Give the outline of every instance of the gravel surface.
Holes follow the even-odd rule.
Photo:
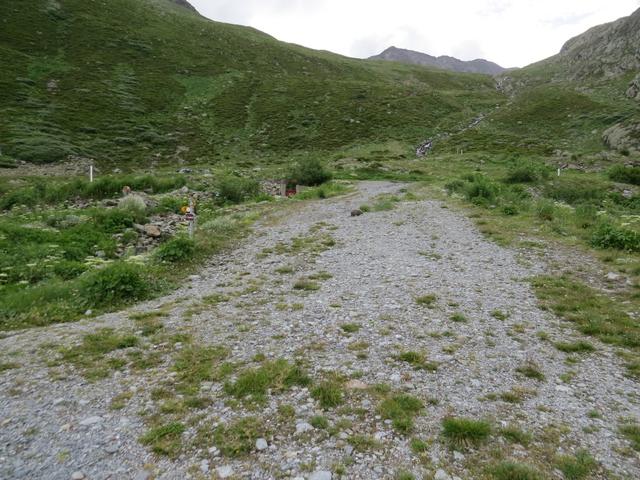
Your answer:
[[[622,478],[640,479],[640,459],[618,431],[620,419],[639,419],[638,384],[624,375],[623,363],[613,349],[592,339],[596,352],[570,356],[554,348],[554,342],[582,339],[566,324],[539,307],[526,279],[544,272],[544,266],[522,261],[518,253],[487,241],[467,218],[436,201],[399,202],[393,210],[351,215],[351,211],[385,193],[398,193],[403,185],[384,182],[362,182],[356,195],[304,204],[278,222],[265,222],[234,251],[217,257],[179,291],[127,311],[75,323],[17,332],[0,341],[0,362],[15,366],[0,372],[0,479],[30,479],[327,478],[393,479],[400,470],[414,473],[417,478],[476,478],[476,467],[487,463],[491,449],[501,451],[504,457],[535,465],[545,447],[560,455],[587,449],[603,466],[595,478],[610,478],[604,468]],[[187,429],[180,438],[185,447],[176,459],[156,455],[138,442],[152,413],[158,413],[160,404],[151,392],[175,380],[174,357],[186,346],[139,335],[145,353],[156,353],[160,363],[145,370],[126,366],[97,381],[89,381],[73,366],[60,360],[59,348],[81,349],[82,336],[105,326],[129,333],[139,329],[130,314],[165,309],[163,321],[165,333],[190,333],[198,345],[220,345],[229,350],[226,360],[237,367],[227,380],[233,381],[244,368],[258,366],[257,353],[272,359],[300,360],[315,384],[334,373],[343,374],[346,396],[343,405],[323,410],[305,386],[271,392],[264,403],[254,404],[232,400],[223,387],[225,380],[202,382],[200,390],[212,403],[182,417]],[[451,415],[489,420],[495,427],[516,426],[535,435],[530,447],[508,443],[496,433],[486,449],[451,449],[441,437],[441,419]],[[249,454],[238,458],[224,457],[215,442],[196,439],[198,427],[225,425],[249,415],[261,419],[268,427]],[[399,434],[377,409],[380,399],[365,388],[378,384],[418,397],[424,404],[411,434]],[[438,370],[420,369],[396,358],[400,352],[421,352]],[[515,371],[527,362],[537,364],[545,380],[529,379]],[[425,455],[416,455],[409,447],[410,438],[420,438],[429,444]],[[319,290],[295,289],[295,283],[311,276]],[[327,418],[329,430],[309,425],[317,414]],[[124,393],[127,398],[121,410],[112,408],[113,398]],[[500,395],[515,388],[518,402],[505,401]],[[290,405],[295,413],[285,417],[281,405]],[[224,299],[216,304],[208,297],[214,293]],[[420,304],[417,297],[433,296]]]

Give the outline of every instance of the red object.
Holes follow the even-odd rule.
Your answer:
[[[286,196],[289,197],[295,196],[297,192],[296,189],[288,189],[290,190],[286,190]]]
[[[195,215],[192,213],[186,213],[185,216],[186,220],[191,221],[193,221],[195,219]]]

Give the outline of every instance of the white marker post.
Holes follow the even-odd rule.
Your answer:
[[[90,164],[89,169],[89,177],[90,183],[93,183],[94,175],[94,169],[93,164]]]
[[[190,204],[184,217],[189,221],[189,237],[192,238],[194,237],[196,225],[196,219],[194,203],[192,198],[190,198]]]
[[[561,175],[561,168],[558,168],[557,172],[557,176],[560,177]]]

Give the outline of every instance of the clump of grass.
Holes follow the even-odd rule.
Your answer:
[[[216,346],[205,347],[197,345],[187,345],[182,348],[176,356],[173,368],[178,374],[177,379],[179,383],[177,386],[179,392],[190,394],[195,394],[199,392],[200,384],[205,381],[212,381],[218,379],[218,364],[228,355],[228,351],[224,347]]]
[[[521,366],[516,368],[516,372],[521,374],[528,378],[534,379],[540,381],[545,381],[545,375],[541,370],[539,365],[532,361],[528,361]]]
[[[307,279],[300,279],[294,283],[293,287],[295,290],[306,291],[316,291],[320,289],[321,288],[319,284]]]
[[[558,469],[562,472],[565,479],[568,480],[582,480],[588,477],[593,470],[597,467],[597,461],[585,450],[580,450],[573,456],[564,455],[557,458],[555,462]]]
[[[361,325],[354,323],[346,323],[348,324],[344,324],[340,325],[340,328],[346,333],[355,333],[359,331],[361,327]]]
[[[415,299],[415,302],[419,305],[423,306],[432,307],[435,303],[438,297],[434,294],[428,294],[426,295],[420,296]]]
[[[336,407],[343,403],[344,399],[344,390],[343,383],[338,377],[332,377],[325,380],[311,390],[311,396],[317,401],[323,409],[328,409]]]
[[[194,256],[196,249],[196,244],[194,240],[184,235],[180,235],[169,240],[163,243],[155,250],[154,255],[159,261],[167,263],[177,263],[189,260]]]
[[[276,268],[275,272],[279,274],[285,275],[286,274],[291,274],[295,271],[293,267],[289,266],[284,266]]]
[[[509,403],[521,403],[534,394],[536,392],[523,387],[514,387],[510,391],[502,392],[498,397],[503,401]]]
[[[448,417],[442,420],[443,436],[454,446],[464,448],[472,446],[478,446],[486,441],[491,434],[492,430],[491,426],[487,421],[464,418]]]
[[[176,458],[182,450],[182,443],[181,438],[186,428],[183,423],[175,422],[152,428],[139,439],[143,445],[151,446],[153,452],[161,455],[165,455],[171,458]]]
[[[510,461],[505,461],[490,469],[490,475],[495,480],[545,480],[545,476],[536,469],[530,466]]]
[[[529,433],[525,432],[518,428],[514,426],[507,426],[499,430],[500,435],[507,440],[514,443],[518,443],[526,448],[532,440],[533,436]]]
[[[619,430],[622,435],[628,439],[631,443],[632,448],[637,451],[640,451],[640,424],[634,423],[636,424],[630,424],[621,426]]]
[[[509,314],[497,309],[491,312],[491,316],[497,319],[497,320],[504,321],[508,319],[509,318]]]
[[[228,457],[239,457],[250,453],[253,449],[257,439],[266,436],[266,432],[263,423],[258,419],[254,417],[246,417],[235,421],[227,425],[221,425],[216,428],[213,433],[213,439],[216,446],[218,447],[222,454]]]
[[[416,480],[416,479],[415,475],[410,472],[406,471],[401,471],[396,474],[395,479],[398,480]]]
[[[143,273],[141,266],[120,262],[116,262],[103,268],[87,273],[81,279],[79,293],[84,305],[91,307],[107,307],[144,299],[151,291],[150,285]]]
[[[574,342],[558,342],[553,345],[559,350],[566,353],[587,353],[592,352],[596,350],[594,346],[590,343],[585,341],[578,341]]]
[[[329,426],[329,422],[327,418],[323,416],[319,415],[316,415],[311,418],[309,423],[315,428],[318,429],[327,429]]]
[[[95,333],[84,335],[81,345],[62,349],[60,352],[63,360],[71,363],[78,368],[82,369],[83,373],[86,377],[94,380],[108,376],[111,368],[118,368],[123,366],[127,363],[121,359],[110,359],[111,361],[104,362],[103,360],[106,355],[117,350],[124,350],[138,345],[139,340],[135,335],[119,333],[112,329],[101,329]]]
[[[456,313],[455,313],[450,317],[451,321],[459,323],[465,323],[468,321],[467,319],[462,313],[458,312]]]
[[[347,440],[350,445],[353,446],[356,451],[363,452],[377,448],[380,446],[380,443],[370,436],[360,434],[356,434],[350,436]]]
[[[295,385],[304,386],[310,385],[311,380],[306,374],[300,365],[295,364],[291,364],[286,360],[280,359],[275,361],[266,361],[259,368],[246,370],[240,374],[235,382],[226,384],[224,388],[226,393],[240,399],[248,398],[255,401],[263,401],[269,390],[277,392],[285,391]]]
[[[407,394],[397,394],[386,398],[382,401],[378,407],[379,414],[385,419],[391,420],[394,428],[398,431],[405,434],[409,432],[413,429],[413,419],[421,412],[424,407],[422,401],[417,398]]]
[[[13,369],[16,369],[20,367],[20,365],[14,362],[8,362],[4,363],[0,363],[0,373]]]
[[[402,361],[408,363],[417,369],[429,371],[436,371],[439,365],[435,362],[428,361],[425,354],[420,352],[410,351],[400,352],[396,357],[397,360]]]
[[[133,392],[129,391],[126,391],[113,397],[108,407],[112,410],[120,410],[124,408],[129,400],[133,397]]]
[[[410,447],[412,451],[416,454],[420,454],[425,452],[428,451],[429,447],[428,443],[422,440],[417,438],[413,438],[410,442]]]

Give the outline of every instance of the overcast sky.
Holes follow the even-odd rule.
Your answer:
[[[507,67],[524,66],[557,53],[565,41],[593,26],[627,16],[640,6],[640,0],[397,0],[390,1],[373,0],[189,0],[205,16],[218,21],[252,26],[281,40],[316,49],[323,49],[353,57],[364,58],[378,53],[392,45],[436,55],[450,55],[465,60],[485,58]]]

